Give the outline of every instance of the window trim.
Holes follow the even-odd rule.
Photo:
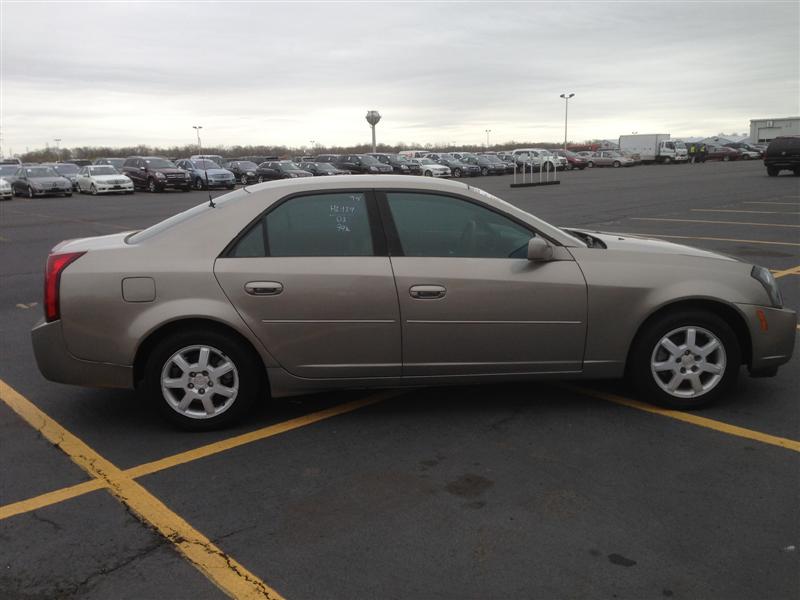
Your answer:
[[[266,222],[266,216],[283,204],[298,197],[317,196],[327,194],[363,194],[366,202],[368,220],[373,249],[372,254],[367,256],[389,256],[388,250],[387,239],[384,233],[375,196],[375,190],[367,188],[335,188],[331,189],[310,190],[292,193],[278,199],[251,220],[225,247],[218,257],[235,259],[248,258],[313,258],[312,256],[294,257],[272,257],[270,253],[268,233]],[[265,253],[263,257],[237,257],[231,255],[233,250],[242,238],[261,220],[261,224]],[[351,258],[344,256],[320,256],[316,258]]]
[[[413,193],[442,196],[464,201],[479,206],[507,219],[556,246],[563,246],[560,242],[545,234],[529,224],[497,208],[475,199],[451,192],[424,190],[409,188],[382,188],[374,190],[388,246],[389,256],[398,257],[405,256],[396,226],[388,201],[387,193]],[[450,258],[457,259],[466,257],[435,257],[439,258]]]

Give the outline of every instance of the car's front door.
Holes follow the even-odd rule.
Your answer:
[[[539,234],[527,227],[473,200],[453,196],[416,192],[387,191],[377,194],[389,239],[402,319],[403,376],[462,375],[513,373],[577,372],[582,369],[587,313],[586,283],[578,265],[562,247],[557,260],[538,262],[526,260],[529,239]]]
[[[362,190],[321,192],[295,196],[276,204],[249,228],[215,265],[215,274],[226,294],[244,320],[282,367],[296,376],[312,378],[395,377],[401,375],[401,347],[399,313],[396,289],[384,236],[374,234],[380,227],[372,194]]]

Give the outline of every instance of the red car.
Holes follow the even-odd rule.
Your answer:
[[[724,146],[717,146],[707,145],[707,151],[706,160],[719,160],[724,161],[739,160],[742,156],[740,152],[736,149]]]
[[[567,159],[568,163],[567,170],[579,169],[582,170],[586,168],[589,163],[585,157],[568,150],[552,150],[553,154]]]

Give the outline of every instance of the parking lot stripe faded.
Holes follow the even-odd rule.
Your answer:
[[[792,268],[781,270],[773,271],[773,277],[778,278],[783,277],[789,275],[800,275],[800,265]]]
[[[759,214],[793,215],[800,215],[800,211],[793,211],[789,212],[783,211],[768,211],[750,210],[728,209],[699,209],[695,208],[690,210],[693,212],[703,212],[726,213],[736,213]]]
[[[786,224],[768,223],[746,222],[739,222],[712,220],[687,219],[671,218],[642,217],[631,217],[630,220],[641,221],[652,221],[665,222],[688,223],[715,224],[746,226],[776,227],[783,228],[800,228],[800,224]]]
[[[69,458],[93,477],[103,481],[114,496],[140,518],[142,522],[157,531],[174,545],[176,549],[210,580],[232,598],[280,599],[280,595],[243,566],[214,545],[211,541],[138,483],[124,473],[115,465],[100,455],[79,438],[71,433],[0,379],[0,399],[44,437],[67,454]]]
[[[790,242],[783,242],[758,240],[712,237],[673,235],[667,235],[655,233],[629,233],[624,235],[669,239],[699,240],[710,241],[735,242],[753,244],[759,244],[785,246],[800,247],[800,243]]]
[[[777,205],[800,206],[800,203],[796,202],[790,202],[768,201],[744,201],[743,204],[758,204]]]
[[[646,412],[663,416],[733,436],[747,439],[779,447],[800,453],[800,441],[768,434],[700,416],[694,413],[663,408],[614,394],[585,388],[569,384],[564,384],[560,386],[582,395],[592,397]]]

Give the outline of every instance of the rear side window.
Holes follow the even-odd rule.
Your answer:
[[[287,257],[315,256],[319,257],[370,256],[374,254],[373,243],[365,194],[358,193],[329,193],[294,197],[282,203],[251,226],[228,253],[228,257],[254,257],[258,256]]]

